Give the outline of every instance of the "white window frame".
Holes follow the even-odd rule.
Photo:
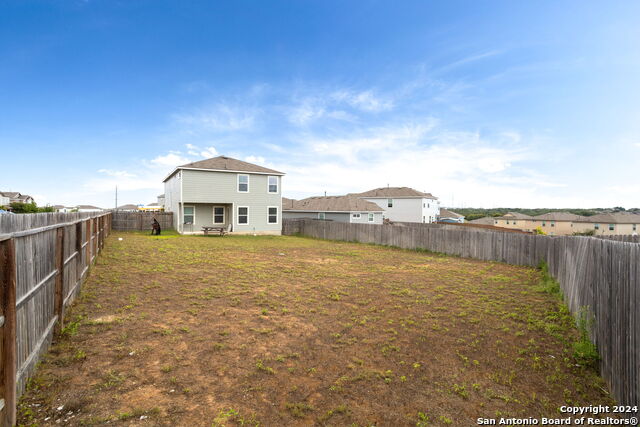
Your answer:
[[[182,208],[182,217],[183,221],[182,225],[186,225],[187,224],[184,220],[185,215],[184,210],[184,209],[188,207],[193,208],[193,212],[192,217],[193,215],[193,222],[190,224],[195,225],[196,221],[196,210],[195,205],[183,205]]]
[[[387,208],[392,208],[393,206],[393,200],[392,198],[388,198],[387,201]]]
[[[368,222],[374,222],[375,220],[375,214],[373,213],[368,213]]]
[[[225,206],[221,205],[214,205],[212,208],[212,215],[213,224],[225,224],[226,222],[226,210]],[[217,208],[222,208],[223,212],[222,214],[223,218],[223,220],[221,223],[217,223],[215,220],[216,215],[215,213],[215,209]]]
[[[236,214],[237,224],[239,226],[245,226],[249,225],[249,215],[250,211],[249,206],[238,206],[237,209],[237,216]],[[240,220],[240,209],[242,208],[246,208],[247,210],[247,215],[246,213],[247,221],[246,223],[241,223]]]
[[[353,219],[361,219],[361,213],[353,213],[352,216]]]
[[[248,174],[237,174],[237,186],[236,188],[238,193],[249,193],[250,191],[250,175]],[[242,176],[246,176],[247,178],[247,191],[240,191],[240,177]]]
[[[279,177],[277,176],[276,176],[271,175],[267,176],[267,193],[272,194],[278,194],[279,192],[280,187],[279,182]],[[270,191],[270,186],[269,182],[270,178],[275,178],[276,180],[276,191],[274,192]]]
[[[326,213],[324,212],[318,212],[318,219],[321,220],[325,220],[326,218]]]
[[[278,221],[279,213],[279,207],[277,206],[267,206],[267,224],[271,225],[275,225],[279,224],[279,219]],[[272,208],[276,209],[276,222],[270,222],[269,219],[270,215],[268,210]]]

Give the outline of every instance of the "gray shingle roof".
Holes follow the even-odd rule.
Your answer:
[[[528,220],[535,219],[534,217],[524,214],[517,212],[509,212],[500,217],[497,217],[497,219],[515,219]]]
[[[569,212],[550,212],[545,214],[539,215],[532,217],[532,219],[537,220],[560,221],[580,221],[586,218],[586,217],[578,215],[573,214]]]
[[[246,172],[269,173],[280,175],[284,175],[284,173],[258,165],[225,156],[219,156],[213,158],[190,163],[178,167],[181,168],[189,168],[224,171],[239,171]]]
[[[464,218],[464,216],[444,208],[440,208],[440,213],[439,217],[444,218]]]
[[[366,197],[399,198],[407,197],[408,198],[429,198],[437,200],[437,198],[430,193],[426,193],[407,187],[382,187],[360,193],[352,193],[348,196]]]
[[[491,225],[495,225],[495,218],[493,217],[484,217],[473,220],[467,222],[475,224]]]
[[[593,216],[585,217],[575,222],[601,223],[606,224],[640,224],[640,215],[632,213],[624,212],[618,212],[614,213],[604,213],[595,215]]]
[[[283,211],[302,211],[325,212],[381,212],[384,210],[376,204],[356,197],[346,196],[311,197],[301,200],[296,200],[284,198],[282,200]]]

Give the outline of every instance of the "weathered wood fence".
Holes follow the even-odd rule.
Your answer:
[[[584,307],[588,307],[594,319],[590,336],[597,345],[601,357],[600,366],[601,374],[620,405],[640,405],[640,244],[588,237],[570,236],[544,236],[514,233],[494,232],[489,233],[466,228],[452,229],[383,225],[355,224],[298,219],[294,220],[284,219],[283,224],[283,235],[298,234],[318,238],[387,245],[410,249],[420,248],[448,254],[485,260],[499,261],[517,265],[536,266],[542,259],[548,263],[550,274],[560,283],[566,303],[573,313],[577,313]]]
[[[151,231],[151,227],[154,217],[159,222],[162,230],[169,230],[174,228],[173,223],[173,212],[146,212],[124,211],[119,211],[113,210],[113,229],[123,231]]]
[[[51,213],[8,215],[0,215],[0,311],[0,425],[13,426],[16,420],[16,402],[25,389],[26,383],[33,371],[39,357],[48,347],[55,331],[60,331],[64,323],[64,311],[78,293],[91,263],[104,246],[104,242],[111,229],[111,213]]]

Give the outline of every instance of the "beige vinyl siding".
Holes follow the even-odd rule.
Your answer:
[[[278,193],[268,193],[267,175],[248,173],[241,173],[249,176],[249,192],[238,192],[238,173],[232,172],[199,171],[187,170],[182,170],[183,178],[182,189],[183,193],[182,198],[184,204],[204,204],[212,206],[216,204],[233,204],[233,216],[227,216],[227,221],[233,220],[233,232],[258,233],[266,232],[276,234],[281,232],[281,202],[282,178],[278,176]],[[237,217],[237,206],[249,206],[249,225],[238,224]],[[278,222],[270,225],[267,220],[267,210],[269,206],[278,207]],[[209,219],[211,226],[212,220],[212,212]]]

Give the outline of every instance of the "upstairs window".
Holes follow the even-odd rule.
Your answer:
[[[352,218],[355,219],[360,219],[361,217],[361,213],[354,213],[353,215],[352,213]]]
[[[615,225],[613,224],[609,224],[609,229],[610,231],[614,231],[615,229]]]
[[[387,202],[387,204],[389,208],[393,207],[393,199],[388,199]]]
[[[516,225],[516,221],[514,219],[513,224],[514,225]]]
[[[249,175],[238,175],[238,192],[249,192]]]
[[[323,220],[325,219],[325,213],[323,212],[319,212],[318,215],[318,219]]]
[[[183,223],[186,224],[193,224],[195,215],[194,208],[193,206],[184,206],[183,209]]]
[[[551,221],[551,222],[550,226],[553,227],[555,227],[555,221]]]
[[[369,213],[368,216],[368,222],[374,222],[374,215],[373,213]]]
[[[278,177],[276,176],[268,176],[268,192],[271,193],[278,193]]]
[[[248,216],[249,208],[247,207],[238,207],[238,224],[242,224],[246,225],[249,223],[248,220]]]
[[[632,230],[635,231],[636,231],[636,226],[638,225],[634,224],[632,226]]]
[[[601,227],[600,226],[597,222],[595,225],[594,223],[594,229],[597,230]]]
[[[278,222],[278,208],[276,207],[268,207],[268,223],[271,224],[277,224]]]

